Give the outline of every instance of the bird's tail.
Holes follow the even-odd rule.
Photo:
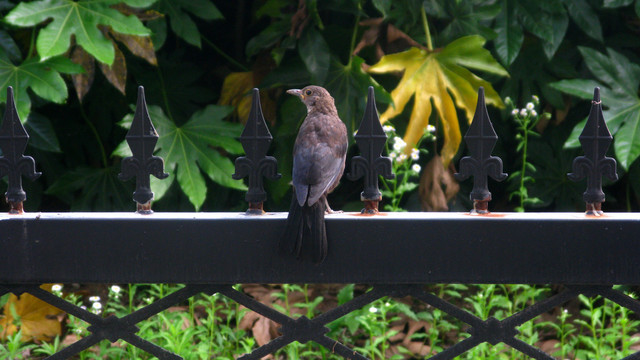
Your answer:
[[[282,252],[293,254],[298,258],[309,258],[316,263],[321,263],[327,255],[327,244],[326,229],[324,220],[325,208],[324,201],[321,199],[311,206],[300,206],[294,195],[290,209],[285,232],[281,238],[280,243],[280,248]]]

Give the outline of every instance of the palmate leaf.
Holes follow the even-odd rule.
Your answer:
[[[196,24],[189,14],[205,20],[214,20],[223,18],[222,14],[210,0],[159,0],[154,7],[158,11],[168,16],[170,25],[175,34],[186,41],[188,43],[201,48],[201,36]]]
[[[608,127],[614,137],[614,149],[616,157],[623,168],[627,169],[640,155],[640,99],[637,92],[640,85],[640,67],[619,53],[607,47],[606,55],[590,48],[578,47],[588,68],[598,80],[572,79],[552,83],[551,86],[563,92],[588,100],[592,99],[594,86],[600,86],[603,106],[607,108],[603,112]],[[582,131],[586,122],[586,119],[574,127],[573,131],[565,144],[566,147],[579,147],[578,137]]]
[[[451,43],[441,50],[432,52],[414,47],[404,52],[383,56],[380,61],[368,70],[373,73],[404,72],[399,84],[391,93],[394,104],[390,105],[380,117],[382,123],[400,114],[411,97],[414,97],[414,106],[404,139],[409,149],[414,146],[423,134],[432,112],[432,101],[441,121],[444,133],[444,142],[441,154],[445,168],[456,153],[461,140],[461,134],[458,121],[456,106],[465,112],[468,121],[472,120],[477,100],[477,91],[480,86],[485,87],[486,102],[499,107],[504,106],[499,96],[489,83],[471,72],[467,68],[504,76],[509,76],[506,71],[483,46],[486,40],[476,35],[461,38]]]
[[[74,74],[83,72],[82,66],[72,63],[69,59],[60,56],[41,61],[36,58],[32,58],[25,61],[19,65],[15,65],[11,62],[6,54],[0,50],[0,102],[6,102],[6,88],[11,85],[14,90],[16,104],[19,115],[22,121],[26,121],[31,108],[31,100],[27,92],[28,87],[37,95],[42,98],[57,103],[63,103],[66,99],[68,94],[67,87],[60,73]]]
[[[64,313],[57,308],[37,298],[30,294],[26,293],[18,297],[12,293],[4,307],[4,316],[0,318],[0,339],[5,340],[9,336],[21,330],[21,340],[25,342],[37,340],[40,341],[50,341],[57,336],[62,335],[62,328],[60,320],[56,317]],[[45,284],[40,287],[45,290],[51,291],[52,284]]]
[[[101,168],[80,167],[67,172],[56,180],[46,191],[47,194],[55,195],[70,204],[71,211],[124,211],[133,208],[132,189],[131,184],[120,181],[117,176],[120,170],[119,166],[115,167]],[[73,195],[78,191],[80,195]]]
[[[232,112],[233,107],[211,105],[195,113],[183,126],[176,126],[164,113],[160,107],[151,105],[147,108],[160,137],[156,147],[157,151],[156,155],[164,158],[166,172],[175,175],[163,180],[161,184],[152,181],[152,190],[155,194],[155,198],[159,199],[176,178],[181,188],[198,211],[203,204],[207,191],[205,181],[201,171],[207,174],[209,178],[220,185],[240,190],[247,189],[242,181],[232,179],[231,174],[235,173],[235,167],[231,160],[220,153],[216,148],[222,148],[231,154],[239,154],[243,151],[241,145],[236,139],[242,131],[242,125],[221,120]],[[121,157],[130,156],[130,152],[124,141],[113,153]],[[120,123],[124,128],[129,127],[134,116],[130,113]]]
[[[362,70],[362,66],[364,59],[354,55],[350,64],[344,65],[336,59],[332,59],[332,61],[325,87],[335,99],[337,109],[340,117],[347,126],[349,134],[353,134],[359,125],[365,110],[366,96],[368,87],[373,85],[377,103],[391,103],[391,98],[389,93],[368,74]]]
[[[71,36],[74,35],[77,43],[101,62],[109,65],[113,63],[115,55],[113,43],[103,35],[98,25],[110,26],[115,32],[141,36],[146,36],[150,34],[150,30],[146,28],[138,18],[133,15],[127,16],[109,6],[120,3],[124,3],[132,6],[147,5],[150,1],[142,2],[135,0],[81,0],[77,1],[67,0],[43,0],[31,2],[22,2],[17,6],[5,17],[5,21],[13,25],[27,27],[34,26],[48,20],[52,20],[37,34],[36,47],[41,58],[45,59],[62,54],[67,51],[70,45]]]

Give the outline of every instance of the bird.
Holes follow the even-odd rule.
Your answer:
[[[328,253],[328,247],[324,217],[326,213],[335,213],[328,204],[327,195],[337,187],[344,172],[348,140],[346,127],[338,115],[334,99],[327,90],[319,86],[311,85],[300,89],[289,89],[287,93],[298,97],[306,105],[307,115],[300,127],[294,146],[292,175],[293,195],[286,226],[285,232],[280,241],[280,249],[286,253],[293,254],[299,259],[310,259],[316,263],[322,263]]]

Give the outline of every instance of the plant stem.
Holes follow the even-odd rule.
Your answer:
[[[108,162],[105,149],[99,133],[94,125],[87,116],[85,112],[82,104],[80,104],[80,112],[81,116],[85,121],[91,130],[96,140],[98,146],[101,153],[101,158],[104,169],[108,167]]]
[[[208,45],[217,53],[220,55],[230,63],[243,71],[249,71],[249,69],[233,58],[218,47],[211,41],[207,38],[201,35],[201,39]]]
[[[426,15],[426,10],[425,12],[424,6],[421,6],[421,17],[426,39],[427,48],[429,51],[433,51],[433,46],[431,37],[428,23]]]
[[[526,161],[527,157],[528,139],[528,117],[525,117],[523,127],[524,131],[523,138],[523,145],[522,166],[520,176],[520,186],[519,184],[520,191],[519,195],[520,199],[520,207],[524,212],[524,194],[523,192],[525,179]]]
[[[174,123],[175,123],[175,121],[171,113],[168,96],[166,90],[166,88],[164,80],[162,73],[160,69],[160,65],[156,66],[156,67],[158,75],[158,78],[160,82],[161,92],[165,105],[165,109],[167,117]]]
[[[32,30],[31,35],[29,49],[27,54],[26,59],[30,59],[32,56],[35,44],[35,40],[36,36],[35,36],[36,31],[35,26]]]
[[[349,56],[349,60],[347,65],[347,69],[351,67],[354,54],[353,54],[355,47],[355,43],[357,35],[358,27],[359,27],[360,15],[357,15],[356,17],[354,26],[351,38]],[[362,3],[358,2],[358,10],[361,10],[361,4]]]

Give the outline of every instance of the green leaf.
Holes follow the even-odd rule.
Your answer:
[[[369,86],[373,86],[377,102],[387,104],[391,102],[391,98],[389,93],[368,74],[361,69],[365,59],[353,55],[351,64],[343,65],[337,59],[333,59],[325,87],[334,97],[340,118],[346,123],[349,135],[353,133],[359,125],[365,109],[367,91]]]
[[[626,170],[640,155],[640,99],[637,93],[640,82],[640,66],[631,62],[627,58],[611,49],[607,48],[606,55],[589,48],[579,47],[588,68],[599,81],[606,86],[601,86],[601,97],[604,107],[608,109],[604,111],[604,117],[611,132],[614,136],[614,146],[615,154],[622,168]],[[552,84],[552,86],[564,92],[590,100],[590,96],[585,90],[579,91],[578,86],[589,86],[597,85],[598,82],[586,80],[566,80]],[[584,121],[574,128],[565,147],[578,145],[576,141],[584,126]]]
[[[71,36],[74,35],[77,43],[101,62],[109,65],[113,63],[115,55],[114,46],[112,42],[104,36],[98,26],[102,25],[109,26],[115,31],[121,33],[142,36],[149,35],[149,30],[145,28],[139,19],[133,15],[126,16],[109,6],[122,2],[118,0],[82,0],[78,1],[64,0],[43,0],[26,3],[22,2],[7,15],[5,19],[10,24],[26,27],[34,26],[48,20],[52,20],[38,33],[36,44],[39,55],[44,59],[62,54],[67,51],[70,45]]]
[[[322,84],[324,83],[328,73],[330,64],[330,50],[326,42],[320,33],[313,27],[308,27],[303,33],[299,41],[298,46],[299,54],[311,75],[311,79],[313,83]]]
[[[497,36],[494,41],[498,57],[502,63],[508,66],[515,60],[520,51],[524,38],[522,29],[517,22],[514,10],[513,2],[508,0],[502,0],[503,9],[496,19],[496,29]]]
[[[564,0],[570,16],[577,25],[589,36],[601,42],[603,41],[602,31],[600,21],[598,15],[588,3],[586,0]]]
[[[59,153],[61,151],[57,136],[49,119],[42,115],[32,112],[29,116],[25,124],[25,127],[30,137],[29,141],[29,145],[44,151],[55,152]]]
[[[212,2],[208,0],[159,0],[154,7],[158,11],[165,14],[169,17],[170,26],[177,36],[194,46],[201,47],[201,36],[196,24],[188,13],[204,20],[214,20],[223,18],[222,14]]]
[[[132,188],[117,178],[120,168],[111,167],[106,169],[81,167],[68,172],[62,176],[46,190],[47,194],[55,195],[70,203],[72,211],[121,211],[134,209],[135,205],[132,199]]]
[[[234,138],[240,135],[243,127],[239,124],[229,123],[221,120],[232,112],[232,107],[209,105],[203,110],[196,112],[183,126],[176,126],[164,113],[160,107],[152,105],[148,107],[150,116],[155,125],[160,136],[156,147],[158,156],[164,157],[166,172],[174,174],[180,186],[196,209],[199,210],[205,200],[207,191],[202,171],[212,180],[223,186],[239,190],[246,190],[246,186],[240,181],[230,178],[236,169],[231,160],[221,154],[216,148],[222,148],[228,152],[238,154],[242,152],[241,144]],[[152,182],[152,190],[156,195],[156,199],[160,198],[172,183],[173,176],[160,182]],[[128,151],[122,143],[113,154],[126,157]],[[124,127],[129,127],[133,116],[129,113],[119,124]]]
[[[18,46],[13,38],[4,30],[0,30],[0,46],[4,51],[7,55],[11,61],[17,62],[21,60],[22,58],[21,52]]]
[[[631,4],[634,0],[604,0],[603,5],[603,7],[608,8],[615,8],[627,6]]]
[[[26,121],[31,107],[31,100],[27,92],[28,87],[32,89],[35,94],[44,99],[57,103],[63,103],[66,99],[68,94],[66,85],[59,72],[68,73],[78,73],[83,71],[81,66],[71,63],[69,59],[53,58],[44,61],[40,61],[36,58],[32,58],[25,61],[19,65],[15,66],[1,50],[0,52],[0,89],[5,89],[9,86],[13,87],[16,104],[19,115],[22,121]],[[6,91],[0,91],[0,102],[6,102]]]
[[[553,36],[552,27],[546,25],[540,20],[544,17],[540,16],[541,11],[538,6],[538,2],[528,1],[516,1],[517,5],[515,11],[525,28],[538,37],[546,41],[551,40]]]
[[[158,0],[123,0],[122,2],[132,7],[139,8],[145,8],[150,6],[154,4]]]
[[[548,15],[543,17],[547,22],[547,26],[551,27],[552,30],[551,37],[544,42],[543,47],[546,55],[548,59],[551,59],[556,52],[560,45],[564,39],[569,23],[569,19],[566,13],[562,12],[563,13],[556,13]]]

